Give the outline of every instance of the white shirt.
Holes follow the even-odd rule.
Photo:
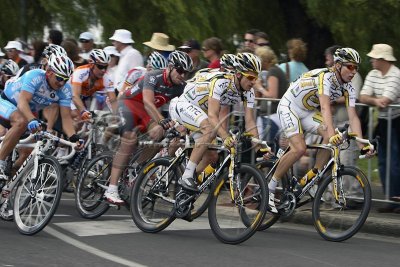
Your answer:
[[[143,57],[140,52],[129,45],[129,46],[125,47],[121,52],[120,50],[120,57],[119,62],[117,68],[115,72],[115,79],[114,79],[116,86],[117,89],[120,89],[124,81],[124,79],[129,70],[134,68],[137,67],[143,67]]]

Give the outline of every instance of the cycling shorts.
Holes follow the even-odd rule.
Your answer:
[[[177,97],[172,99],[170,103],[169,109],[169,113],[172,119],[175,120],[186,127],[188,129],[194,132],[198,132],[200,129],[200,124],[206,119],[208,119],[208,115],[199,107],[189,102],[181,97]]]
[[[9,128],[11,127],[10,122],[10,117],[13,112],[17,110],[17,107],[12,103],[2,97],[0,97],[0,124],[6,128],[10,129]]]
[[[125,121],[121,129],[121,133],[128,131],[138,130],[143,133],[147,132],[148,127],[153,121],[146,111],[145,112],[144,103],[130,99],[125,99],[119,102],[119,112],[121,117]]]

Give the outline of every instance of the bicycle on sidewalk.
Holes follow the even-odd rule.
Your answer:
[[[224,243],[231,244],[238,244],[245,241],[253,235],[264,218],[267,202],[268,189],[260,172],[253,166],[239,162],[240,142],[245,137],[239,132],[231,133],[236,140],[234,147],[229,150],[222,145],[210,145],[209,149],[227,152],[226,156],[219,164],[213,173],[203,179],[200,184],[198,193],[190,193],[182,189],[177,180],[182,176],[183,170],[193,145],[188,136],[186,136],[185,147],[177,150],[174,157],[165,157],[154,159],[142,168],[131,193],[131,212],[133,220],[139,229],[148,233],[156,233],[168,227],[176,218],[180,218],[191,221],[200,216],[208,207],[208,217],[210,226],[215,236]],[[195,207],[200,198],[201,205]]]
[[[5,220],[9,220],[13,219],[20,233],[27,235],[33,235],[41,231],[51,220],[59,204],[62,192],[63,177],[61,167],[57,159],[46,154],[51,147],[51,142],[58,142],[75,148],[76,144],[60,138],[45,131],[40,131],[32,134],[25,139],[20,141],[17,145],[8,161],[10,166],[16,158],[17,154],[16,150],[20,147],[29,147],[33,149],[29,156],[28,156],[12,178],[2,187],[0,198],[0,210]],[[36,139],[37,141],[32,144]]]
[[[306,149],[325,149],[331,151],[331,158],[321,170],[303,188],[298,184],[296,178],[289,172],[286,176],[282,178],[276,192],[276,207],[279,214],[268,212],[262,224],[260,225],[259,230],[264,230],[272,226],[281,217],[287,217],[293,214],[294,210],[308,203],[313,202],[312,211],[312,216],[315,228],[320,235],[325,239],[329,241],[343,241],[349,239],[358,232],[365,222],[368,216],[371,205],[371,189],[367,176],[358,168],[354,166],[345,166],[340,163],[340,147],[329,144],[309,144]],[[260,169],[265,168],[267,173],[265,177],[267,184],[272,177],[282,155],[286,153],[290,147],[283,151],[278,151],[276,159],[262,161],[257,164]],[[342,135],[343,143],[347,143],[354,140],[363,144],[370,145],[372,150],[377,147],[377,139],[371,141],[357,137],[353,134],[348,132],[348,124],[338,130]],[[319,187],[318,188],[315,194],[315,187]],[[311,197],[306,197],[307,193]],[[365,157],[361,155],[360,158]]]

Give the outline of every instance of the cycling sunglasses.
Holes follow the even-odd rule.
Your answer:
[[[57,81],[60,82],[67,82],[69,79],[69,77],[65,77],[58,74],[54,73]]]
[[[183,75],[181,74],[185,74],[188,72],[181,67],[175,67],[175,71],[176,70],[178,74]]]
[[[98,69],[102,70],[106,70],[108,67],[108,65],[105,65],[95,64]]]
[[[348,64],[343,64],[343,66],[344,66],[351,71],[355,71],[354,70],[358,71],[359,67],[358,65]]]
[[[254,80],[258,79],[258,77],[251,74],[246,74],[248,73],[241,72],[242,75],[246,77],[249,81],[256,81]]]

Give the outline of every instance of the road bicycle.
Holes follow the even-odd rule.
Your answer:
[[[88,219],[94,219],[99,217],[109,209],[111,204],[104,199],[104,192],[107,190],[112,167],[112,163],[114,156],[114,152],[108,151],[97,156],[87,164],[87,167],[80,172],[77,181],[77,188],[75,197],[77,210],[82,217]],[[145,163],[139,164],[137,161],[142,154],[151,146],[158,145],[159,147],[160,151],[153,157],[160,157],[168,154],[168,148],[173,139],[180,137],[180,133],[173,129],[167,131],[164,139],[158,144],[153,141],[139,141],[137,151],[131,158],[121,177],[118,182],[118,190],[122,200],[125,202],[125,205],[129,210],[130,204],[129,200],[132,187],[141,168]]]
[[[56,142],[73,147],[77,145],[44,131],[39,131],[18,143],[12,154],[10,161],[15,160],[17,154],[16,150],[20,147],[32,147],[32,151],[15,174],[2,188],[0,199],[0,210],[3,215],[2,217],[9,220],[13,217],[15,223],[18,229],[22,234],[29,235],[33,235],[41,231],[50,221],[57,209],[61,196],[63,179],[61,167],[57,159],[46,154],[50,148],[52,142]],[[37,141],[32,144],[36,139]]]
[[[163,157],[152,160],[142,168],[131,193],[131,212],[133,220],[139,229],[145,232],[154,233],[161,231],[170,225],[176,218],[180,218],[191,221],[200,216],[208,207],[208,217],[210,226],[215,236],[221,241],[228,244],[238,244],[245,241],[255,233],[264,216],[267,205],[267,188],[260,172],[253,166],[240,162],[239,154],[242,138],[247,138],[239,131],[233,131],[232,135],[236,141],[234,147],[229,150],[221,145],[209,145],[209,149],[228,153],[221,161],[213,173],[201,181],[198,193],[189,193],[180,187],[177,180],[182,176],[182,166],[185,166],[189,154],[193,147],[193,144],[186,135],[185,147],[177,150],[174,157]],[[202,203],[196,206],[198,200]]]
[[[345,166],[340,163],[340,147],[329,144],[311,144],[306,146],[309,149],[325,149],[331,151],[331,157],[324,167],[319,171],[315,177],[306,184],[302,189],[297,180],[290,172],[282,178],[277,188],[275,196],[277,202],[276,207],[279,213],[277,214],[268,211],[262,224],[260,225],[259,230],[264,230],[270,227],[282,217],[287,217],[293,214],[294,210],[308,203],[313,202],[312,211],[312,216],[315,228],[320,235],[326,240],[340,242],[348,239],[358,232],[365,222],[368,216],[371,205],[371,190],[367,176],[358,168],[354,166]],[[278,152],[276,158],[258,163],[258,167],[262,169],[267,173],[265,177],[267,184],[272,177],[280,160],[281,156],[289,151],[290,147],[283,151]],[[373,151],[377,146],[377,140],[362,139],[348,132],[348,124],[344,127],[337,129],[342,135],[343,143],[348,143],[352,140],[369,145]],[[318,188],[315,194],[315,187]]]

